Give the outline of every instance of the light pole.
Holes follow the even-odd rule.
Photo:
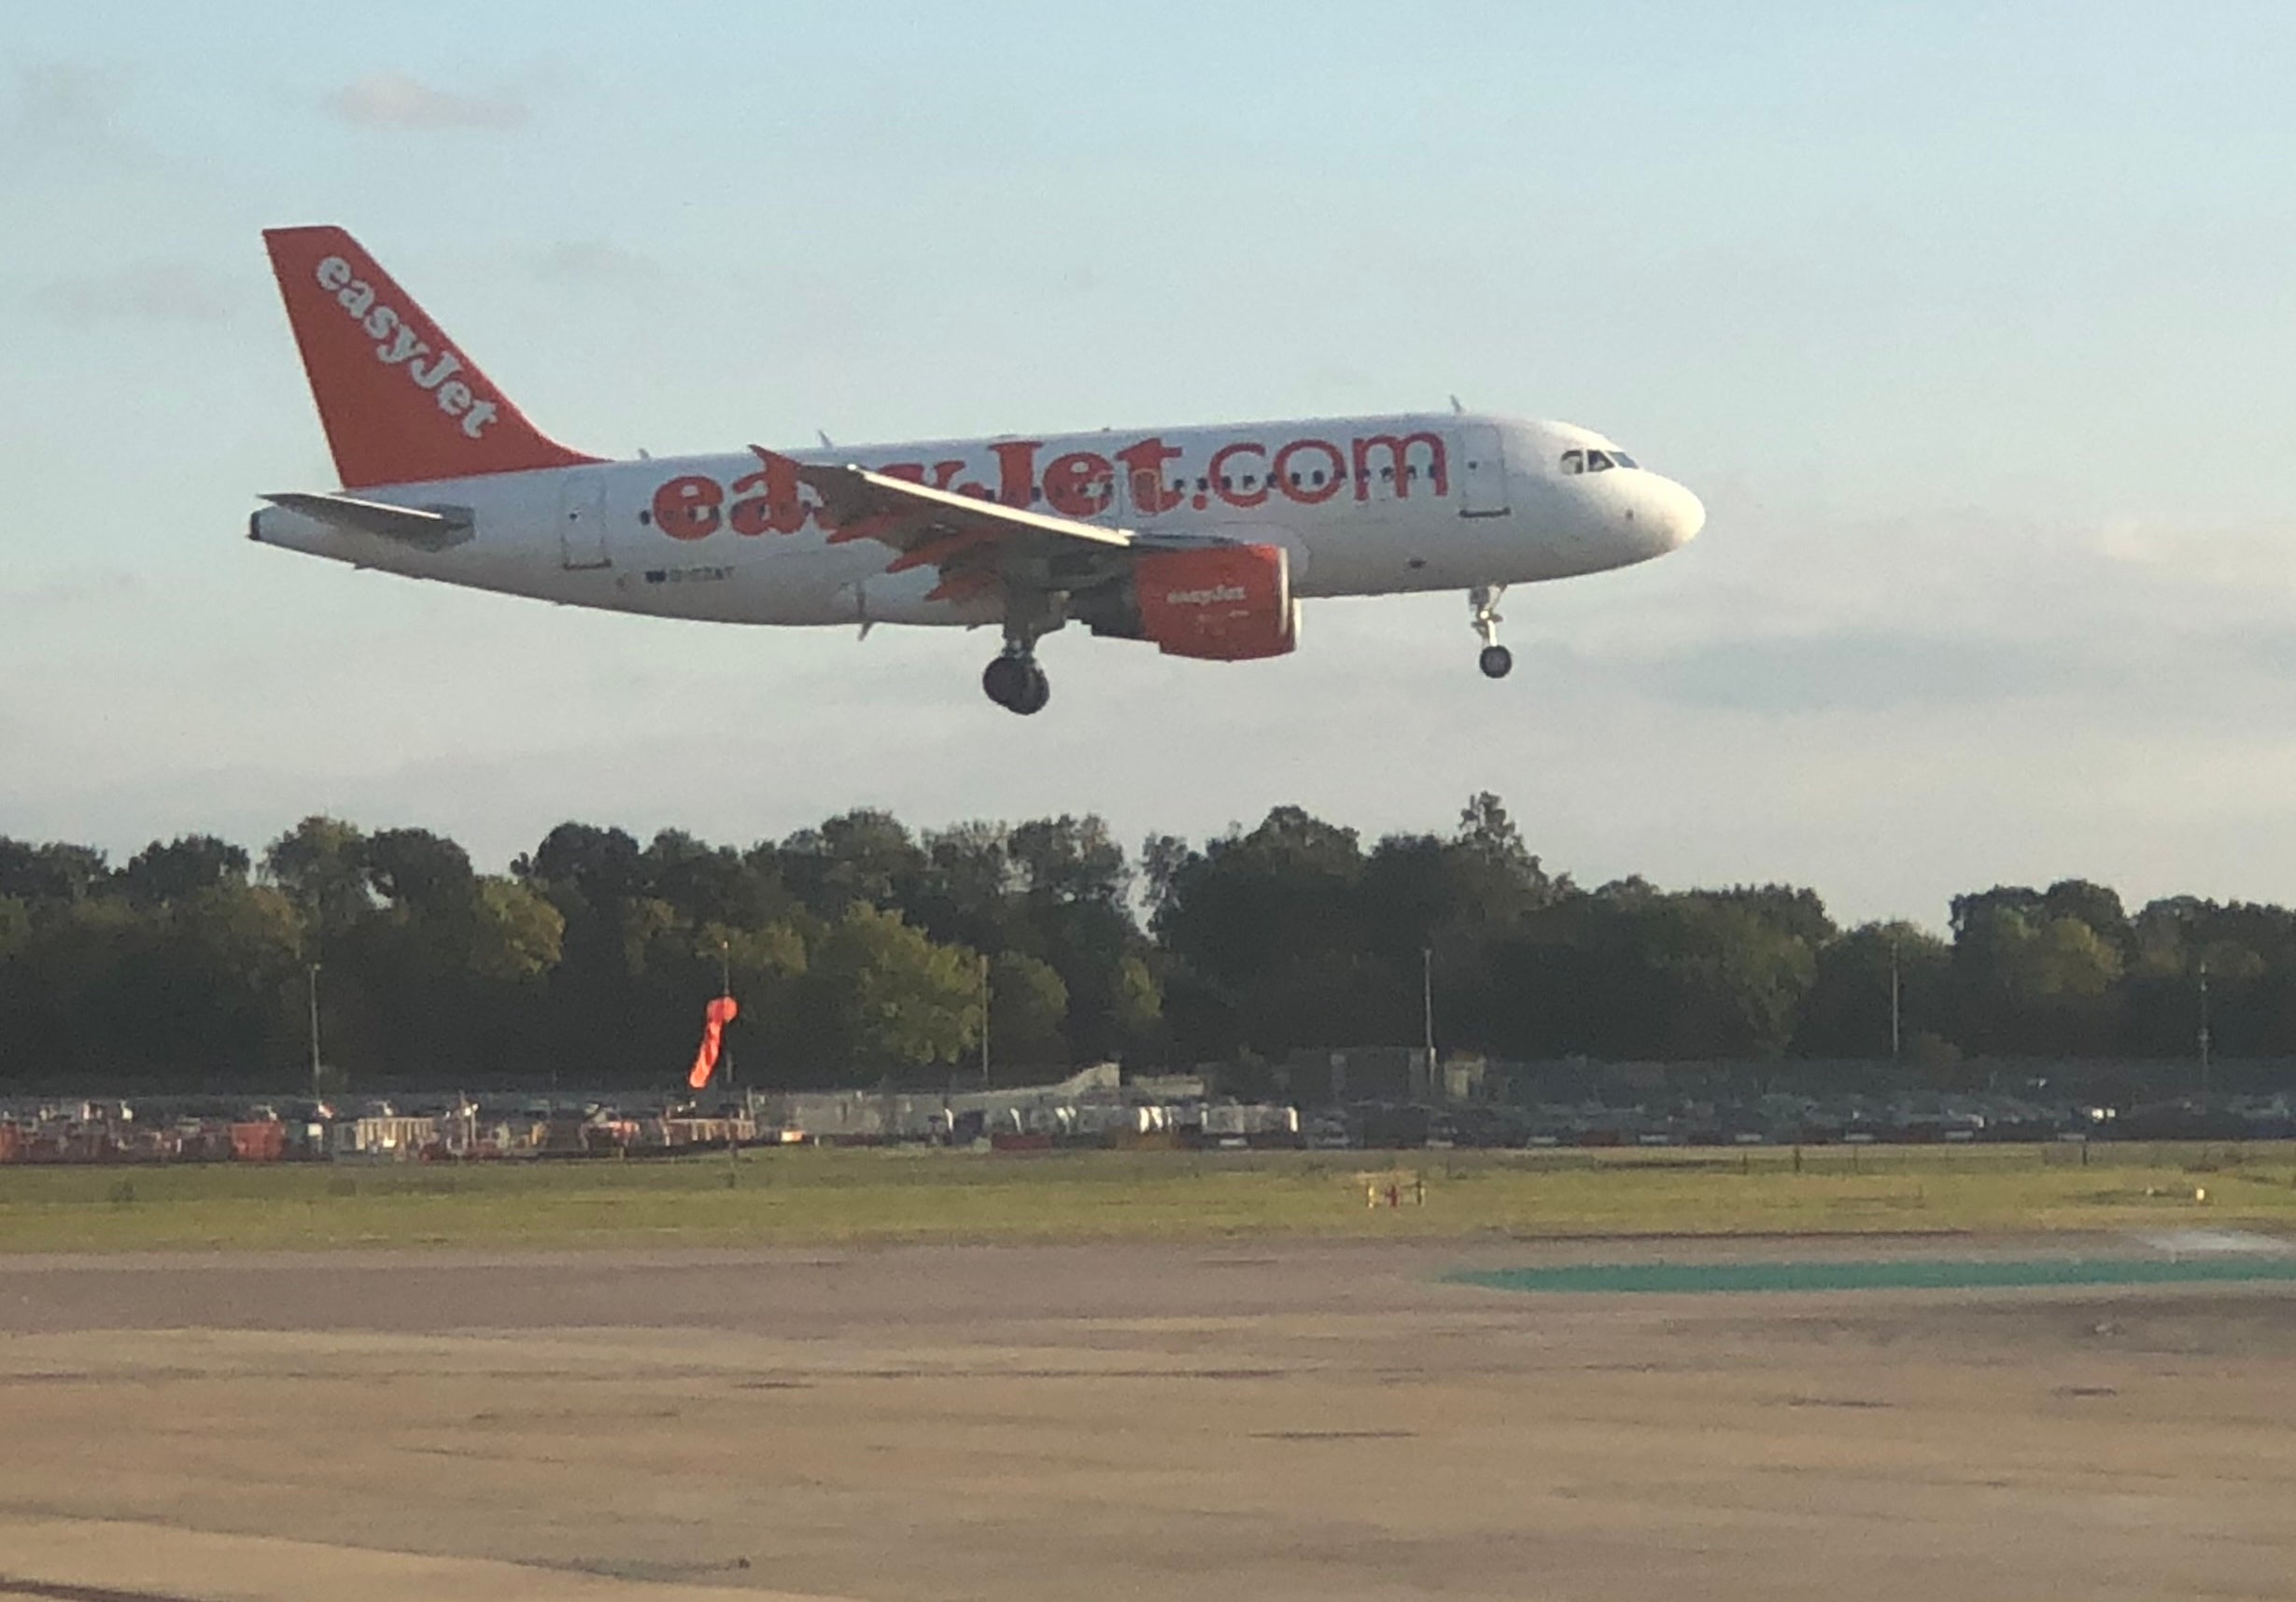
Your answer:
[[[1890,1035],[1891,1058],[1894,1068],[1901,1060],[1901,992],[1900,941],[1894,934],[1890,945]]]
[[[322,1075],[318,980],[322,965],[315,961],[307,966],[310,1058],[312,1094],[315,1102],[320,1099],[322,1091],[321,1079]]]
[[[991,975],[991,958],[984,952],[979,961],[981,1019],[980,1030],[980,1065],[984,1089],[989,1088],[993,1082],[990,1036]]]
[[[1431,944],[1422,948],[1423,1033],[1430,1097],[1433,1101],[1440,1098],[1435,1055],[1435,1036],[1431,985]]]
[[[2198,965],[2199,1001],[2199,1024],[2197,1039],[2199,1061],[2202,1110],[2204,1114],[2208,1110],[2210,1100],[2211,1045],[2210,1012],[2207,963],[2204,956]]]
[[[734,1098],[734,1064],[730,1043],[721,1035],[722,1092],[726,1099],[723,1104],[725,1108],[729,1164],[738,1165],[740,1104]],[[731,1000],[729,941],[721,937],[721,999]]]
[[[734,1089],[734,1071],[730,1042],[722,1040],[720,1060],[723,1072],[721,1083],[723,1092],[730,1099]],[[721,938],[721,999],[731,999],[729,941]]]

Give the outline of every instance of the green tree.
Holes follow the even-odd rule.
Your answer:
[[[1365,864],[1357,834],[1291,807],[1278,807],[1249,833],[1232,833],[1180,859],[1156,864],[1164,881],[1151,925],[1175,961],[1168,972],[1167,1004],[1186,1051],[1205,1058],[1230,1058],[1244,1048],[1275,1059],[1296,1047],[1362,1043],[1392,1034],[1392,989],[1370,973],[1360,887]]]
[[[460,920],[468,917],[475,892],[475,874],[467,852],[459,844],[420,828],[382,830],[366,838],[361,852],[370,887],[385,901],[416,916]]]
[[[713,847],[680,830],[658,832],[639,859],[638,876],[645,892],[672,906],[683,920],[694,924],[710,923],[750,929],[786,920],[796,906],[781,880],[776,855],[768,849],[744,854],[725,847]]]
[[[1809,906],[1796,894],[1697,892],[1669,895],[1637,878],[1563,896],[1523,920],[1515,934],[1492,943],[1493,1047],[1509,1055],[1538,1058],[1582,1054],[1603,1059],[1712,1059],[1777,1056],[1789,1042],[1816,973],[1816,953],[1806,933]]]
[[[2042,894],[2039,911],[2049,920],[2071,918],[2083,924],[2120,954],[2124,963],[2134,949],[2134,932],[2118,892],[2083,879],[2064,879],[2051,884]]]
[[[167,1088],[155,1052],[169,1004],[171,975],[160,920],[116,896],[52,902],[35,908],[31,939],[6,969],[15,995],[8,1008],[26,1045],[20,1059],[23,1083],[64,1088]]]
[[[854,904],[906,911],[927,863],[909,830],[888,812],[858,808],[830,819],[815,829],[800,831],[784,841],[778,855],[783,879],[799,900],[818,916],[834,920]]]
[[[619,828],[601,828],[570,822],[554,827],[532,853],[513,863],[513,874],[571,892],[593,904],[618,900],[637,892],[643,877],[640,848],[634,837]]]
[[[565,918],[549,901],[528,885],[510,878],[486,877],[476,882],[474,927],[470,957],[471,970],[480,978],[499,984],[516,985],[535,982],[556,965],[561,955]]]
[[[1645,930],[1656,954],[1655,969],[1663,981],[1658,998],[1668,1022],[1658,1055],[1681,1060],[1781,1056],[1792,1036],[1801,1003],[1815,978],[1816,957],[1798,898],[1694,893],[1665,898],[1646,914]]]
[[[1500,921],[1549,903],[1558,892],[1570,888],[1567,877],[1558,883],[1548,877],[1539,857],[1530,851],[1499,795],[1486,791],[1472,796],[1463,809],[1452,844],[1473,865],[1473,910],[1486,921]]]
[[[0,836],[0,893],[33,905],[83,900],[106,884],[108,875],[105,853],[88,847],[53,842],[37,846]]]
[[[1068,989],[1053,965],[1018,951],[997,953],[991,963],[990,1051],[993,1063],[1004,1068],[1050,1069],[1065,1065],[1066,1044],[1062,1031],[1068,1007]]]
[[[303,1033],[300,986],[303,933],[299,910],[275,888],[228,881],[176,896],[159,918],[160,945],[153,954],[162,977],[149,992],[149,1057],[154,1076],[190,1089],[216,1083],[275,1084],[295,1060]]]
[[[1144,840],[1139,860],[1144,900],[1151,914],[1159,913],[1173,892],[1179,875],[1199,855],[1185,838],[1168,834],[1152,834]]]
[[[1002,950],[1021,937],[1021,873],[1010,851],[1011,831],[1002,822],[974,820],[923,836],[923,864],[906,909],[910,918],[938,940],[966,944],[984,950]]]
[[[1905,921],[1866,923],[1824,945],[1817,953],[1813,982],[1802,1006],[1794,1039],[1795,1053],[1810,1057],[1888,1059],[1891,1047],[1890,1021],[1893,966],[1897,979],[1900,1053],[1916,1033],[1928,1033],[1943,1040],[1951,1026],[1951,948],[1935,935]]]
[[[632,940],[625,905],[642,889],[644,875],[639,843],[624,830],[569,822],[554,826],[534,850],[512,863],[513,877],[548,900],[563,920],[559,960],[552,966],[536,1034],[524,1045],[543,1077],[572,1082],[625,1081],[634,1063],[673,1059],[672,1040],[684,1030],[648,1006],[633,967],[633,951],[642,963],[645,936]]]
[[[367,871],[364,836],[354,824],[316,814],[306,818],[266,848],[263,858],[264,874],[295,903],[315,949],[322,954],[374,908]]]
[[[156,906],[203,892],[246,881],[252,862],[246,850],[210,835],[186,835],[169,842],[154,841],[132,858],[118,877],[121,889],[139,905]]]
[[[723,980],[754,1011],[781,994],[787,981],[804,977],[810,957],[802,935],[791,924],[776,923],[754,929],[711,924],[697,929],[692,948],[693,959],[705,966],[719,964]]]
[[[2070,913],[2052,913],[2047,899],[2028,891],[1996,890],[1980,896],[1958,898],[1953,905],[1955,932],[1954,958],[1963,1025],[1962,1044],[1988,1052],[2059,1055],[2108,1050],[2118,1037],[2118,986],[2125,968],[2120,945]]]
[[[824,1065],[840,1083],[864,1083],[935,1064],[956,1063],[978,1040],[982,1019],[976,955],[963,949],[937,945],[894,913],[854,901],[824,932],[809,955],[808,979],[821,1010],[832,1060]]]
[[[1122,901],[1129,892],[1133,876],[1123,850],[1115,841],[1105,821],[1095,814],[1078,818],[1065,813],[1057,818],[1022,823],[1011,831],[1007,851],[1018,871],[1021,889],[1032,900],[1069,904],[1084,902],[1110,905]]]
[[[2207,966],[2212,1039],[2219,1053],[2230,1057],[2278,1057],[2296,1052],[2296,914],[2278,906],[2176,897],[2151,902],[2132,920],[2132,957],[2122,984],[2124,1044],[2132,1051],[2161,1058],[2187,1058],[2196,1049],[2202,965]]]
[[[1120,961],[1111,999],[1111,1018],[1116,1029],[1117,1053],[1129,1063],[1166,1061],[1172,1046],[1163,1017],[1163,987],[1148,959],[1144,955],[1131,954]]]

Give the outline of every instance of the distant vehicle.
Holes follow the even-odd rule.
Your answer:
[[[1463,412],[915,443],[610,462],[568,448],[543,435],[345,231],[306,226],[264,234],[341,483],[341,490],[273,493],[249,523],[252,540],[362,567],[581,606],[672,617],[763,625],[999,626],[1005,645],[981,676],[989,698],[1018,714],[1040,711],[1050,696],[1036,643],[1071,621],[1097,635],[1148,641],[1170,655],[1231,662],[1284,655],[1297,648],[1303,598],[1464,589],[1484,673],[1496,680],[1512,669],[1497,608],[1506,586],[1613,569],[1669,553],[1697,535],[1706,516],[1698,498],[1589,429]]]

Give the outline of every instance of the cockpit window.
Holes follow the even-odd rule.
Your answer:
[[[1566,475],[1606,471],[1615,468],[1636,469],[1639,465],[1632,457],[1614,447],[1600,448],[1574,448],[1562,452],[1560,457],[1560,471]]]

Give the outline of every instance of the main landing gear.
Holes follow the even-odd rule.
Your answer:
[[[1006,653],[991,662],[982,674],[982,688],[990,699],[998,705],[1020,715],[1031,715],[1042,710],[1049,702],[1050,692],[1049,679],[1028,647],[1008,645]]]
[[[1485,643],[1478,656],[1478,666],[1486,677],[1495,680],[1506,677],[1513,668],[1512,653],[1497,639],[1497,625],[1503,620],[1496,608],[1505,589],[1504,585],[1478,585],[1470,590],[1471,625]]]
[[[1003,653],[983,670],[982,690],[993,703],[1023,717],[1040,711],[1049,703],[1050,693],[1049,679],[1034,656],[1035,640],[1060,627],[1063,620],[1055,605],[1043,590],[1007,588]]]

